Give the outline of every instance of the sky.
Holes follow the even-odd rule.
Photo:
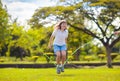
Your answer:
[[[18,19],[19,24],[24,25],[26,25],[28,19],[29,20],[31,18],[35,11],[37,9],[41,7],[54,6],[57,4],[57,0],[2,0],[3,5],[6,5],[7,7],[8,13],[12,16],[12,20],[13,19],[19,18]],[[119,23],[120,20],[118,18],[114,23],[115,25],[119,25],[117,24],[115,23]]]
[[[19,18],[18,19],[19,24],[24,25],[26,24],[27,20],[29,20],[32,16],[33,15],[35,10],[41,7],[54,6],[56,5],[57,1],[58,0],[2,0],[3,5],[6,5],[7,7],[8,13],[12,16],[12,20],[13,19]]]

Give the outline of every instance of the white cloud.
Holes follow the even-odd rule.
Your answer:
[[[12,19],[18,18],[18,22],[23,25],[24,24],[26,23],[26,20],[30,19],[32,15],[33,15],[35,10],[40,7],[51,6],[55,5],[57,3],[55,2],[52,1],[52,2],[49,0],[35,0],[37,1],[31,0],[3,0],[2,3],[7,6],[8,12],[12,17]]]
[[[11,14],[13,18],[17,18],[18,16],[18,20],[22,22],[26,20],[27,19],[28,19],[33,15],[34,11],[34,10],[38,8],[38,6],[32,3],[28,3],[18,2],[14,2],[12,3],[7,6],[8,8],[8,13],[10,13]]]

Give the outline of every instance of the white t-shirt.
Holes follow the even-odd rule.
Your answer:
[[[68,30],[62,31],[59,29],[58,30],[54,30],[52,34],[52,36],[56,37],[55,38],[53,44],[54,45],[58,45],[63,46],[61,45],[66,45],[66,41],[65,40],[68,36]]]

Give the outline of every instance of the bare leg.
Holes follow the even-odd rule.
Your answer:
[[[57,65],[56,68],[57,74],[60,74],[61,70],[60,67],[61,55],[60,51],[57,51],[56,54],[57,55],[56,58]]]
[[[61,57],[60,59],[61,56],[60,51],[57,51],[56,53],[57,57],[56,55],[56,61],[58,65],[60,65]]]
[[[62,57],[62,65],[63,65],[66,59],[66,51],[61,51]]]

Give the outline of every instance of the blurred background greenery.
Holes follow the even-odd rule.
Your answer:
[[[49,50],[47,47],[48,45],[49,39],[52,33],[54,25],[54,23],[50,22],[44,22],[42,21],[50,17],[55,18],[50,21],[56,21],[56,22],[62,19],[63,19],[67,20],[69,28],[68,49],[67,51],[68,55],[67,59],[68,58],[70,62],[75,61],[80,62],[84,62],[96,61],[100,62],[104,61],[104,63],[107,59],[108,67],[111,67],[111,62],[114,61],[120,62],[120,36],[114,36],[112,32],[120,30],[120,26],[117,26],[112,23],[113,21],[116,22],[117,17],[119,22],[120,20],[119,12],[120,6],[119,0],[112,0],[108,1],[102,0],[97,1],[87,0],[82,1],[82,2],[78,0],[74,0],[75,2],[71,0],[69,1],[72,3],[67,3],[67,0],[60,0],[59,3],[63,2],[63,5],[59,5],[52,7],[47,7],[36,9],[32,17],[28,22],[30,28],[26,29],[25,30],[25,26],[21,26],[21,25],[17,23],[17,18],[15,19],[11,19],[11,16],[8,14],[6,5],[4,7],[1,0],[0,1],[0,63],[17,63],[15,62],[22,63],[29,63],[34,62],[34,63],[38,62],[38,63],[42,62],[45,63],[54,62],[55,60],[53,50]],[[95,14],[94,10],[98,10],[96,9],[100,10],[99,14]],[[74,53],[74,55],[71,54],[80,46],[82,47]],[[45,27],[46,23],[48,24],[51,23],[52,25],[48,27]],[[91,42],[89,44],[85,45],[85,44],[89,42]],[[87,23],[91,21],[91,24]],[[83,47],[81,46],[86,45]]]

